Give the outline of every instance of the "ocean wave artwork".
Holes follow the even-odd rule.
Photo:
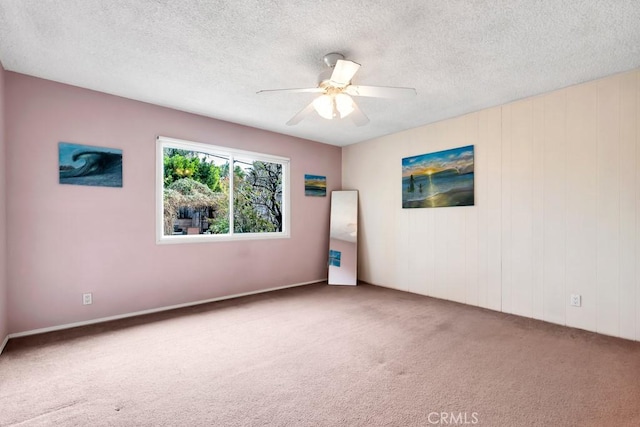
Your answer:
[[[402,208],[429,208],[436,207],[469,206],[474,205],[474,146],[472,145],[437,152],[419,155],[402,159]]]
[[[66,184],[111,187],[122,187],[122,150],[118,149],[59,142],[59,184]]]

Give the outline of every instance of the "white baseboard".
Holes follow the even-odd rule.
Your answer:
[[[8,334],[4,339],[2,343],[1,345],[0,343],[0,355],[1,355],[6,345],[7,344],[10,337]]]
[[[219,297],[203,300],[146,310],[123,314],[95,319],[49,327],[9,334],[5,339],[2,347],[0,347],[0,353],[9,339],[22,337],[84,326],[143,315],[193,306],[219,301],[253,295],[312,284],[328,280],[326,278],[307,282],[299,283],[266,289]]]

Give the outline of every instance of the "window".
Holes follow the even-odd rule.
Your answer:
[[[162,137],[157,138],[157,175],[156,179],[157,215],[157,243],[174,243],[273,238],[289,238],[289,159],[275,156]]]

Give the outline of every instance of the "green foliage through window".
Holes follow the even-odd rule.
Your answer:
[[[234,159],[233,154],[201,152],[175,148],[163,147],[163,192],[164,216],[163,227],[164,235],[189,234],[229,234],[233,222],[233,234],[248,233],[265,233],[282,232],[284,228],[283,201],[283,163],[242,158]],[[233,186],[230,185],[229,170],[233,162]],[[229,211],[231,198],[233,208],[233,216]]]

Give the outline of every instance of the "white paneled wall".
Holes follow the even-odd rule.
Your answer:
[[[640,341],[640,70],[622,74],[347,147],[343,148],[343,188],[360,190],[360,279],[371,283]],[[475,145],[475,207],[401,209],[401,158],[471,144]],[[569,294],[582,295],[582,308],[569,306]]]

